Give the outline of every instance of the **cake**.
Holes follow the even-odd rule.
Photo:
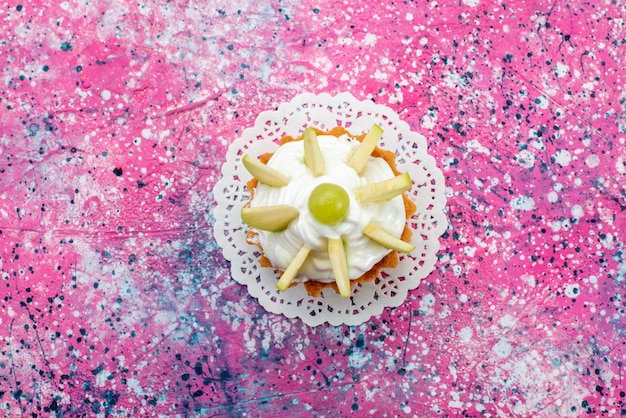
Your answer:
[[[397,172],[394,153],[381,149],[376,145],[384,132],[377,124],[365,134],[353,135],[340,126],[326,132],[308,127],[300,137],[283,136],[277,151],[257,157],[245,154],[242,159],[243,164],[253,177],[247,184],[251,199],[241,210],[241,218],[250,228],[247,233],[248,241],[258,246],[261,253],[260,266],[277,268],[281,274],[276,285],[280,291],[302,283],[311,296],[319,296],[324,288],[331,287],[343,297],[349,297],[353,284],[375,280],[383,268],[395,267],[398,263],[398,252],[410,253],[415,247],[410,243],[412,232],[406,223],[417,207],[405,196],[412,184],[408,174]]]

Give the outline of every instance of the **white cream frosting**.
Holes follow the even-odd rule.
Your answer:
[[[255,207],[284,204],[296,207],[300,212],[298,217],[292,221],[286,230],[279,232],[258,231],[260,243],[266,256],[274,266],[285,269],[304,243],[312,249],[294,281],[316,280],[322,282],[334,282],[334,277],[326,250],[327,238],[343,237],[345,247],[350,279],[358,278],[391,251],[374,242],[362,233],[365,226],[372,221],[396,237],[400,237],[406,222],[404,204],[401,195],[385,202],[361,203],[355,199],[355,190],[360,186],[385,180],[395,176],[385,159],[370,156],[368,163],[360,175],[345,163],[350,154],[360,143],[346,135],[341,136],[319,135],[318,140],[326,165],[326,174],[315,178],[303,160],[303,140],[282,144],[266,164],[289,176],[291,180],[288,185],[278,188],[259,183],[250,206]],[[350,199],[349,210],[344,220],[330,226],[319,223],[308,210],[308,199],[313,189],[321,183],[334,183],[345,189]]]

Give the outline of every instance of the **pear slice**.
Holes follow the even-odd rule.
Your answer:
[[[246,154],[242,158],[242,163],[250,174],[262,183],[275,187],[281,187],[287,185],[291,179],[275,169],[268,166],[256,158]]]
[[[346,163],[358,173],[361,173],[365,166],[372,152],[375,148],[378,141],[382,136],[383,131],[378,124],[374,124],[361,143],[354,151]]]
[[[298,216],[299,212],[297,208],[287,205],[272,205],[274,206],[252,207],[244,207],[241,211],[241,218],[245,223],[254,228],[266,231],[275,232],[281,231],[288,227],[290,222]]]
[[[369,184],[360,187],[356,189],[355,194],[358,201],[363,202],[379,202],[389,200],[403,193],[411,188],[412,184],[411,179],[408,173],[404,173],[390,179],[379,182]]]
[[[304,157],[304,162],[311,170],[315,177],[319,177],[325,173],[325,162],[319,144],[316,132],[310,127],[305,129],[303,137]]]
[[[395,237],[376,225],[370,223],[364,228],[363,233],[371,239],[384,247],[404,253],[409,253],[415,249],[415,246],[400,239]]]
[[[340,296],[346,298],[350,296],[350,280],[348,274],[348,266],[343,242],[341,238],[328,238],[328,254],[332,269],[339,291]]]
[[[312,249],[305,244],[298,251],[283,273],[279,281],[277,282],[276,287],[281,292],[286,290],[296,276],[299,270],[303,264],[311,250]]]

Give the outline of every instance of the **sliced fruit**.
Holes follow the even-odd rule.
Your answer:
[[[277,289],[281,291],[285,291],[289,286],[303,264],[306,258],[311,250],[311,248],[304,244],[298,251],[283,273],[280,279],[276,285]]]
[[[408,173],[404,173],[390,179],[379,182],[369,184],[357,188],[355,192],[356,198],[361,202],[379,202],[389,200],[403,193],[411,188],[412,183]]]
[[[383,131],[377,124],[374,124],[361,143],[354,151],[348,160],[346,164],[355,169],[358,174],[363,170],[368,160],[378,141],[382,137]]]
[[[297,208],[287,205],[272,205],[274,206],[252,207],[244,207],[241,211],[241,218],[245,223],[254,228],[266,231],[275,232],[283,230],[288,226],[290,222],[298,216],[299,212]]]
[[[341,238],[329,238],[328,243],[328,254],[332,269],[339,291],[340,296],[346,298],[350,296],[350,280],[348,274],[348,266],[343,242]]]
[[[327,225],[333,225],[344,219],[348,211],[350,203],[349,195],[341,186],[331,183],[322,183],[316,187],[309,196],[308,205],[310,211],[314,218],[321,223]]]
[[[322,176],[325,172],[325,161],[320,148],[316,132],[311,128],[306,128],[303,135],[304,159],[305,164],[310,168],[315,177]]]
[[[371,239],[384,247],[404,253],[409,253],[415,249],[415,246],[400,239],[390,234],[381,228],[371,223],[370,223],[364,228],[363,233]]]
[[[250,174],[262,183],[275,187],[281,187],[287,185],[291,179],[277,170],[266,165],[256,158],[246,154],[242,158],[242,163]]]

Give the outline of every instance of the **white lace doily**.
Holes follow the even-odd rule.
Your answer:
[[[214,233],[216,241],[223,249],[224,257],[231,262],[231,274],[236,281],[247,286],[249,292],[267,311],[293,318],[298,317],[311,327],[327,322],[334,325],[358,325],[381,313],[385,307],[394,307],[403,303],[409,290],[416,289],[421,280],[433,271],[439,245],[439,238],[446,229],[444,179],[433,157],[427,155],[426,138],[414,132],[390,108],[367,101],[360,101],[347,92],[336,96],[303,94],[282,105],[275,111],[262,112],[256,120],[254,126],[245,130],[241,138],[230,144],[222,171],[222,177],[212,190],[216,201]],[[326,288],[318,298],[309,296],[302,285],[279,292],[275,286],[279,276],[276,269],[261,267],[259,248],[246,242],[247,226],[242,223],[240,210],[250,197],[245,183],[252,178],[240,162],[245,153],[256,156],[277,150],[281,137],[288,135],[299,137],[307,126],[312,126],[326,131],[340,125],[355,135],[367,132],[375,122],[385,130],[379,147],[395,152],[397,169],[401,172],[409,172],[414,184],[408,195],[417,206],[416,214],[408,221],[413,233],[411,242],[417,247],[411,254],[399,254],[400,261],[397,267],[383,270],[379,278],[374,281],[353,286],[351,298],[342,298],[332,289]]]

